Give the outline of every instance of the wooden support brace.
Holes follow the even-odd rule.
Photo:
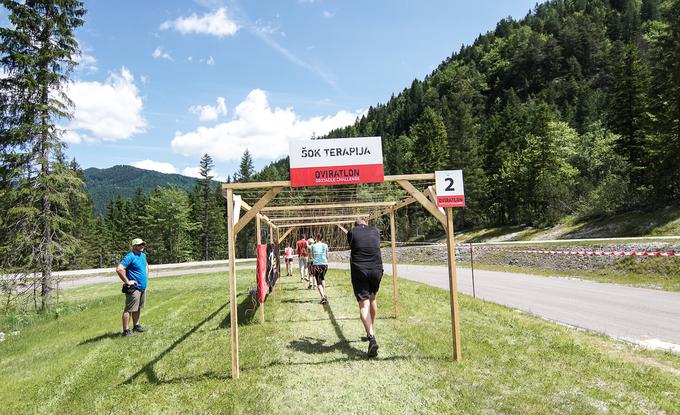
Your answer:
[[[337,227],[340,228],[346,235],[348,232],[348,230],[341,225],[340,224],[336,224]]]
[[[284,188],[280,187],[273,187],[248,211],[239,220],[234,227],[235,234],[238,234],[255,216],[257,214]]]
[[[398,180],[397,183],[408,192],[431,214],[440,222],[445,229],[447,228],[445,215],[440,212],[435,204],[429,201],[427,197],[412,185],[409,181],[405,180]]]
[[[278,243],[280,244],[293,230],[297,228],[297,226],[293,227],[290,227],[283,235],[278,238]]]

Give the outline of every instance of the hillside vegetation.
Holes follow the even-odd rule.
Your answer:
[[[138,190],[145,194],[151,193],[157,187],[168,187],[172,186],[183,189],[189,193],[197,183],[197,179],[175,174],[168,174],[137,168],[130,166],[117,165],[106,169],[90,168],[84,170],[86,189],[92,198],[95,210],[98,214],[103,214],[109,204],[118,197],[131,199]]]
[[[517,225],[545,226],[559,222],[564,216],[575,215],[581,218],[604,216],[648,206],[661,206],[680,197],[680,73],[676,62],[680,62],[680,0],[611,0],[579,1],[553,0],[540,4],[522,20],[503,19],[494,30],[478,37],[472,45],[460,48],[423,80],[414,80],[410,86],[384,104],[377,104],[353,125],[331,132],[329,137],[382,135],[386,169],[389,174],[425,172],[448,169],[464,169],[467,208],[457,218],[457,228]]]

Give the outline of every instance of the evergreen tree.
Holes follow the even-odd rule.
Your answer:
[[[640,58],[638,49],[635,44],[625,44],[617,43],[613,51],[614,68],[612,72],[612,89],[609,110],[610,108],[609,124],[612,131],[620,135],[618,146],[618,151],[628,160],[633,171],[633,178],[636,185],[642,185],[644,172],[648,163],[645,156],[645,128],[648,111],[647,97],[648,81],[648,73]]]
[[[191,220],[191,210],[187,194],[184,190],[175,188],[164,188],[158,187],[150,196],[144,210],[148,236],[145,239],[156,263],[173,263],[184,262],[192,259],[192,248],[194,244],[191,237],[191,232],[199,225]]]
[[[224,197],[221,194],[221,189],[213,185],[211,172],[214,165],[212,158],[206,153],[200,161],[200,173],[202,180],[198,182],[189,197],[192,209],[192,217],[198,224],[194,232],[196,243],[196,257],[205,260],[216,259],[222,257],[227,250],[222,243],[226,231],[224,217],[222,213],[222,209]]]
[[[7,214],[8,229],[16,254],[7,256],[10,267],[40,274],[40,309],[49,308],[53,286],[52,272],[56,264],[63,262],[69,246],[74,246],[73,224],[68,215],[70,196],[83,191],[83,183],[71,169],[63,163],[63,147],[56,121],[70,116],[71,102],[63,91],[69,75],[75,64],[74,58],[78,53],[78,44],[73,33],[76,28],[82,25],[85,12],[82,2],[75,0],[35,0],[23,2],[1,0],[1,4],[8,10],[11,26],[0,28],[0,61],[7,76],[0,80],[2,107],[0,126],[2,133],[2,171],[12,176],[3,180],[11,183],[7,196],[13,203]]]
[[[234,173],[234,182],[247,182],[251,180],[254,173],[254,167],[252,158],[250,153],[247,148],[242,155],[240,163],[238,172]]]
[[[652,162],[650,164],[654,174],[653,180],[657,197],[662,200],[677,200],[680,196],[680,138],[680,0],[670,0],[662,4],[661,13],[665,22],[653,25],[650,31],[652,50],[653,80],[651,90],[653,101],[654,122],[652,127],[654,135],[649,147]]]

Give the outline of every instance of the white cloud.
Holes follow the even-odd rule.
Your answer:
[[[190,107],[189,111],[195,114],[199,115],[199,121],[212,121],[217,119],[221,115],[223,116],[227,114],[227,109],[224,97],[217,97],[217,103],[215,106],[205,105],[199,105]]]
[[[228,16],[225,8],[220,8],[212,13],[209,13],[199,17],[194,13],[190,16],[186,17],[181,17],[175,20],[163,22],[160,26],[161,30],[173,29],[178,31],[183,34],[195,33],[213,35],[221,38],[234,35],[239,29],[237,23]]]
[[[137,133],[144,132],[147,124],[141,113],[143,108],[143,102],[134,81],[133,74],[124,66],[119,74],[113,72],[104,83],[75,81],[67,86],[67,94],[75,104],[74,117],[66,127],[71,132],[65,136],[73,142],[80,142],[77,137],[88,137],[90,141],[98,140],[113,141],[129,138]]]
[[[236,107],[233,121],[221,123],[212,128],[200,127],[194,131],[186,133],[177,132],[171,143],[172,150],[180,154],[197,158],[208,152],[217,161],[239,160],[243,152],[248,149],[254,158],[270,160],[287,155],[290,141],[323,135],[333,129],[343,127],[353,123],[362,112],[341,111],[331,116],[303,119],[296,115],[292,108],[270,108],[265,90],[255,89],[248,94],[247,98]]]
[[[324,18],[331,18],[335,16],[335,13],[333,13],[329,11],[323,11],[322,15],[323,15]]]
[[[164,59],[175,62],[174,61],[174,60],[167,52],[163,51],[161,47],[159,46],[160,47],[156,47],[156,48],[152,54],[153,59]]]
[[[176,169],[172,164],[168,163],[159,162],[147,159],[142,161],[133,162],[131,165],[138,168],[143,169],[161,172],[162,173],[167,173],[169,174],[176,173]]]
[[[209,57],[206,63],[208,64],[206,65],[214,65],[215,63],[214,57],[210,56]]]
[[[98,69],[97,65],[97,61],[95,57],[86,53],[80,53],[82,54],[74,55],[74,59],[77,63],[76,70],[83,70],[91,73],[95,73]]]

